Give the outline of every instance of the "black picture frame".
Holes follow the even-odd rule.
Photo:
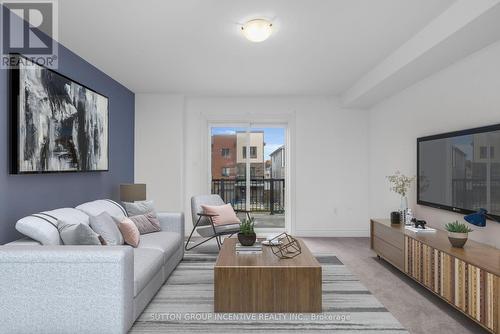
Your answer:
[[[417,204],[430,207],[444,210],[467,215],[475,212],[478,210],[465,209],[467,208],[454,207],[436,203],[424,201],[420,197],[420,143],[423,142],[433,140],[449,138],[468,135],[475,134],[491,132],[496,131],[500,131],[500,124],[495,124],[493,125],[485,126],[450,132],[427,136],[417,138],[417,184],[416,182],[417,189]],[[498,221],[500,220],[500,215],[496,215],[488,213],[487,214]]]
[[[21,54],[14,53],[9,55],[11,57],[20,57],[34,64],[44,70],[49,71],[54,74],[102,97],[105,98],[106,104],[105,116],[106,120],[106,168],[100,169],[59,170],[22,171],[19,167],[19,123],[20,103],[19,99],[21,86],[20,85],[20,71],[19,67],[12,67],[8,69],[9,90],[8,94],[9,98],[10,120],[10,132],[9,136],[10,140],[10,174],[48,174],[71,173],[85,173],[108,172],[110,163],[110,144],[109,140],[110,136],[109,111],[109,97],[67,76],[47,67],[35,62]]]

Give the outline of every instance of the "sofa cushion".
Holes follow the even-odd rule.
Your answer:
[[[214,225],[222,225],[239,224],[240,222],[239,218],[237,217],[235,212],[231,204],[226,204],[218,206],[206,205],[202,204],[201,206],[204,214],[214,215],[212,218]]]
[[[5,244],[3,245],[16,246],[41,246],[41,243],[28,237],[25,237],[21,238]]]
[[[163,268],[163,253],[159,250],[155,249],[143,248],[134,248],[134,297],[138,295],[157,273],[157,272]]]
[[[141,235],[141,239],[140,243],[138,247],[146,249],[153,249],[161,251],[164,255],[164,263],[166,263],[179,247],[182,247],[181,238],[180,234],[173,232],[157,232],[148,234]]]
[[[120,218],[113,218],[115,221],[123,237],[125,243],[135,248],[137,248],[139,244],[140,240],[140,233],[137,227],[128,217]]]
[[[160,222],[154,212],[149,212],[151,213],[134,216],[129,217],[134,223],[137,227],[141,235],[156,232],[161,231]]]
[[[124,202],[123,203],[128,215],[131,216],[135,216],[145,214],[152,212],[155,212],[154,203],[154,201],[150,200],[148,201]]]
[[[83,203],[75,208],[83,212],[89,216],[96,216],[102,213],[102,212],[106,212],[113,217],[122,218],[127,216],[125,209],[121,205],[114,201],[109,199],[100,199],[102,200],[97,200],[89,202]]]
[[[101,242],[97,233],[93,231],[89,225],[79,223],[75,224],[59,220],[58,223],[58,227],[59,233],[64,245],[101,245]]]
[[[221,225],[215,226],[215,229],[217,233],[230,234],[234,233],[238,233],[240,229],[240,225],[238,224],[231,224],[229,225]],[[213,227],[211,225],[209,226],[205,226],[197,228],[196,231],[199,234],[203,237],[209,237],[214,235]]]
[[[106,242],[107,245],[124,245],[124,240],[122,234],[119,229],[113,218],[106,212],[103,212],[97,216],[90,216],[90,226],[97,234],[101,235]]]
[[[57,227],[58,220],[63,220],[66,222],[73,224],[89,224],[89,217],[82,212],[73,208],[61,208],[58,209],[36,213],[18,220],[15,227],[17,231],[44,245],[60,245],[62,244]]]

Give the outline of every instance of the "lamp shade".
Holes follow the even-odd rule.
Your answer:
[[[487,212],[488,211],[482,208],[475,213],[467,215],[463,218],[469,223],[480,227],[482,227],[486,226],[486,218],[488,217]]]
[[[273,26],[271,22],[265,19],[256,19],[246,22],[241,28],[243,34],[249,41],[256,42],[261,42],[269,38],[272,32],[272,26]]]
[[[146,184],[121,184],[120,187],[120,200],[123,202],[128,202],[141,201],[146,200]]]

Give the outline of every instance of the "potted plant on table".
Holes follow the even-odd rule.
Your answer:
[[[238,234],[238,239],[241,245],[246,246],[251,246],[255,243],[256,239],[256,234],[254,230],[254,218],[250,218],[252,219],[245,219],[240,225],[240,231]]]
[[[462,248],[465,244],[468,238],[468,233],[474,231],[469,228],[466,224],[455,221],[456,222],[449,223],[445,225],[445,228],[448,232],[448,238],[453,247]]]

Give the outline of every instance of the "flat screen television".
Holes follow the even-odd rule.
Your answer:
[[[481,208],[488,210],[489,214],[496,219],[500,219],[500,124],[496,125],[453,132],[419,138],[417,140],[417,203],[419,204],[466,214],[474,212]]]

